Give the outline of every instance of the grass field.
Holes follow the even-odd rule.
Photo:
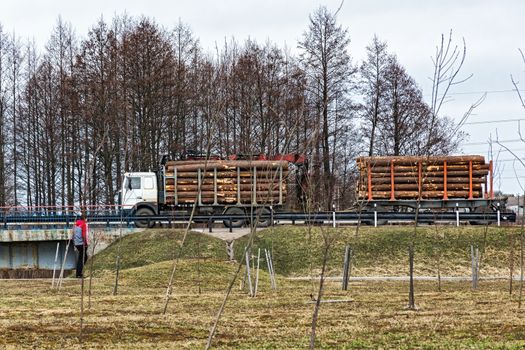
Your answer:
[[[85,296],[83,348],[165,348],[204,348],[209,329],[237,264],[227,261],[224,242],[205,236],[190,234],[177,270],[172,301],[165,316],[161,313],[174,252],[182,233],[168,230],[152,230],[126,237],[99,254],[94,261],[95,268],[90,309]],[[507,280],[481,281],[477,291],[471,291],[469,282],[443,282],[440,292],[435,281],[416,281],[416,301],[419,311],[407,311],[408,287],[407,282],[352,281],[348,291],[340,291],[340,281],[327,281],[324,299],[352,301],[322,304],[318,325],[317,348],[353,349],[525,349],[525,311],[518,309],[518,281],[513,295],[509,296]],[[293,280],[287,277],[306,276],[320,269],[321,229],[316,228],[309,234],[305,228],[282,227],[259,232],[253,246],[273,248],[279,290],[271,291],[268,275],[262,270],[258,296],[252,299],[236,283],[214,338],[213,348],[271,349],[308,348],[313,305],[310,294],[316,294],[318,281]],[[79,348],[80,281],[66,280],[61,290],[51,290],[49,281],[5,281],[0,281],[0,348]],[[460,276],[470,274],[469,248],[472,243],[484,251],[481,276],[507,276],[511,238],[518,233],[517,229],[489,228],[485,237],[483,228],[428,227],[419,229],[415,238],[416,256],[416,275],[434,276],[437,272],[436,261],[440,261],[441,275]],[[355,253],[353,276],[404,276],[407,269],[407,248],[413,229],[400,227],[385,227],[380,229],[364,228],[355,237],[355,228],[339,229],[328,233],[335,237],[333,252],[328,263],[330,276],[341,275],[343,246],[350,243]],[[118,295],[113,296],[115,255],[120,249],[122,268]],[[247,237],[235,242],[238,257],[242,253]],[[516,275],[519,267],[519,242],[515,242]]]

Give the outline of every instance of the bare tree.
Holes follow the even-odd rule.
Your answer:
[[[433,76],[430,78],[432,83],[429,125],[427,137],[426,151],[423,153],[429,155],[439,153],[439,147],[431,140],[437,136],[439,140],[440,130],[446,129],[448,138],[452,139],[456,138],[456,142],[461,141],[465,135],[459,132],[459,128],[463,125],[474,110],[483,102],[485,95],[481,96],[478,100],[471,105],[458,124],[454,128],[451,120],[444,119],[440,119],[440,114],[442,106],[450,99],[450,91],[455,86],[461,84],[470,79],[473,75],[471,74],[465,77],[460,77],[461,70],[465,61],[467,49],[465,40],[463,38],[461,47],[453,43],[453,32],[450,30],[447,41],[442,33],[441,40],[436,49],[434,56],[431,57],[433,65]]]
[[[406,72],[404,68],[394,58],[387,68],[385,76],[386,89],[385,96],[385,100],[386,110],[378,125],[379,133],[377,146],[380,154],[393,155],[414,155],[421,154],[424,143],[422,136],[427,125],[427,121],[429,114],[428,106],[424,103],[421,92],[414,81]]]
[[[195,94],[192,93],[192,79],[196,74],[196,67],[200,53],[199,42],[194,36],[189,26],[183,23],[179,21],[169,35],[174,56],[173,75],[173,97],[171,105],[171,112],[167,119],[167,151],[173,157],[181,153],[185,150],[186,142],[186,126],[191,118],[190,111],[192,103],[194,103]]]
[[[349,98],[349,58],[345,50],[348,40],[346,31],[335,24],[335,15],[321,11],[312,18],[312,28],[317,25],[327,29],[329,47],[316,47],[311,40],[302,62],[270,42],[261,45],[251,40],[239,45],[234,40],[215,56],[203,54],[189,28],[181,22],[170,32],[146,18],[135,19],[125,15],[116,17],[110,26],[101,19],[93,26],[86,37],[77,41],[72,28],[59,17],[42,55],[30,43],[25,51],[11,49],[11,37],[2,33],[1,50],[0,110],[1,114],[0,203],[4,204],[13,199],[16,178],[16,199],[31,205],[113,204],[124,171],[154,169],[161,154],[176,156],[186,149],[206,150],[205,139],[212,138],[211,152],[224,156],[234,153],[305,153],[316,160],[315,165],[319,170],[317,179],[329,190],[331,204],[336,193],[350,193],[352,184],[345,176],[352,170],[353,143],[348,140],[356,133],[349,119],[354,110]],[[314,52],[317,48],[328,55],[323,62],[315,62]],[[320,83],[316,78],[325,79],[326,91],[324,97]],[[312,40],[323,38],[311,33]],[[218,105],[224,106],[216,116]]]
[[[3,30],[3,28],[0,23],[0,206],[4,206],[8,203],[10,190],[8,182],[10,178],[9,173],[9,160],[10,156],[8,152],[9,146],[10,132],[8,120],[9,96],[9,88],[7,83],[8,71],[8,57],[10,45],[10,41],[8,35]]]
[[[81,204],[95,204],[101,201],[111,204],[115,193],[113,167],[115,156],[114,138],[110,138],[118,128],[116,120],[117,112],[120,105],[117,80],[117,39],[114,31],[102,19],[88,32],[88,39],[81,43],[81,52],[76,63],[75,72],[79,87],[80,103],[79,108],[82,115],[82,130],[79,139],[83,141],[82,147],[80,151],[82,156],[77,175],[79,179],[78,185],[81,189]]]
[[[378,131],[378,125],[386,110],[385,104],[387,89],[386,75],[389,68],[394,57],[387,52],[387,43],[382,41],[375,35],[370,45],[366,47],[367,55],[366,60],[361,64],[360,71],[361,78],[360,85],[361,94],[363,94],[364,100],[361,110],[363,120],[362,129],[363,137],[368,140],[368,155],[373,157]]]
[[[304,66],[307,78],[307,91],[316,130],[315,141],[314,167],[322,167],[323,206],[329,210],[332,206],[334,194],[334,169],[335,165],[331,162],[333,147],[330,141],[340,133],[339,124],[335,122],[336,118],[336,104],[346,97],[350,87],[350,81],[355,71],[351,64],[347,48],[350,41],[347,29],[337,24],[336,13],[332,13],[325,7],[320,7],[311,15],[308,29],[303,35],[303,39],[298,43],[301,50],[300,58]],[[345,111],[345,116],[349,118],[349,112]]]

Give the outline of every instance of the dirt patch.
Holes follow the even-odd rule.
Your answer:
[[[232,241],[247,235],[251,232],[250,228],[243,228],[233,229],[232,232],[229,232],[229,229],[223,228],[213,228],[211,233],[207,227],[202,229],[192,229],[192,232],[204,234],[223,240],[228,241]],[[262,229],[257,229],[258,232]]]

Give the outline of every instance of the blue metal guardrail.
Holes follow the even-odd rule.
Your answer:
[[[372,224],[387,221],[416,221],[416,216],[416,212],[378,212],[369,211],[365,212],[316,212],[310,213],[288,212],[277,212],[258,216],[258,221],[268,220],[272,221],[290,221],[294,224],[298,221],[316,223],[339,221],[360,221],[365,224]],[[516,214],[512,212],[501,212],[475,213],[449,211],[445,212],[418,212],[417,217],[418,223],[432,223],[438,221],[446,221],[504,223],[511,223],[516,222]],[[11,225],[50,224],[59,224],[66,227],[71,227],[79,216],[72,214],[53,214],[47,213],[42,215],[17,213],[0,213],[0,229],[6,229]],[[145,216],[123,215],[103,213],[99,214],[87,214],[88,222],[111,226],[119,224],[133,225],[136,220],[151,222],[163,222],[169,224],[182,221],[187,223],[190,219],[190,215],[184,214]],[[216,215],[193,215],[193,221],[202,222],[210,222],[240,220],[253,221],[257,217],[255,213],[251,215],[230,215],[226,214]]]

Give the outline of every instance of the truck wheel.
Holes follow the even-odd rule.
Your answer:
[[[366,226],[374,226],[374,220],[362,220],[361,223]],[[377,226],[383,226],[388,224],[388,220],[384,219],[379,220],[378,218],[377,222]]]
[[[476,207],[473,212],[479,214],[488,214],[493,212],[493,210],[491,208],[487,207]],[[472,225],[490,225],[492,221],[488,220],[469,220],[469,224]]]
[[[242,227],[245,223],[245,219],[243,218],[234,219],[227,219],[223,220],[224,227],[225,226],[229,228],[238,228]],[[234,215],[236,216],[241,215],[245,216],[245,212],[242,208],[236,207],[231,207],[226,210],[224,214],[227,215]]]
[[[155,221],[150,219],[136,219],[135,222],[135,226],[139,228],[153,228],[155,224]],[[135,216],[140,216],[149,217],[154,215],[154,213],[150,208],[142,207],[144,208],[140,208],[135,212]]]
[[[255,212],[255,218],[254,218],[257,222],[257,227],[266,227],[270,226],[271,222],[271,218],[270,216],[271,214],[270,209],[263,207],[258,209]]]

